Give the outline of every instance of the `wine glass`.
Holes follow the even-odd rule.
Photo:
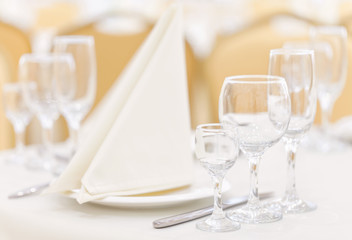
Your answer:
[[[317,94],[319,102],[325,101],[325,89],[318,86],[323,86],[330,82],[332,78],[333,66],[333,51],[332,47],[329,42],[318,40],[312,41],[311,39],[306,41],[290,41],[284,43],[283,48],[294,49],[309,49],[314,50],[315,70],[315,85],[317,90]],[[333,145],[337,147],[338,140],[331,137],[327,137],[326,130],[321,131],[320,132],[318,128],[317,131],[311,131],[302,141],[302,145],[307,148],[312,149],[316,149],[322,151],[328,151],[333,149]],[[343,146],[341,142],[341,147]]]
[[[288,176],[286,189],[284,197],[281,199],[269,204],[273,207],[278,208],[284,213],[299,213],[313,210],[317,207],[313,203],[301,200],[297,194],[295,180],[295,172],[296,152],[301,140],[311,127],[314,120],[316,109],[316,90],[314,84],[314,51],[305,49],[275,49],[270,51],[269,74],[279,75],[284,77],[287,83],[291,99],[291,119],[287,130],[283,138],[288,158]]]
[[[283,48],[292,49],[305,49],[314,51],[315,71],[315,75],[317,90],[318,100],[319,98],[319,84],[325,84],[331,80],[332,74],[332,64],[333,50],[329,42],[317,40],[315,41],[307,40],[309,41],[289,41],[284,43]]]
[[[212,216],[197,223],[197,228],[206,231],[217,232],[232,231],[240,229],[240,224],[229,219],[225,215],[222,209],[222,200],[221,196],[222,188],[222,183],[226,173],[234,164],[238,155],[238,147],[235,135],[235,127],[229,127],[225,128],[220,124],[213,123],[215,124],[204,124],[197,126],[196,130],[195,139],[196,154],[199,159],[202,166],[207,169],[213,180],[214,186],[214,206]]]
[[[53,141],[53,135],[52,131],[54,122],[58,119],[59,115],[58,106],[58,102],[55,91],[56,83],[57,82],[61,81],[60,78],[68,79],[73,77],[74,69],[74,62],[72,56],[65,54],[36,54],[25,54],[21,56],[19,63],[19,78],[22,84],[22,88],[24,99],[33,112],[38,118],[43,129],[43,142],[46,150],[43,157],[45,160],[43,164],[43,168],[55,174],[60,173],[67,163],[55,158],[54,156]]]
[[[71,155],[76,151],[79,144],[79,139],[78,134],[82,121],[92,107],[94,103],[96,91],[96,81],[97,81],[95,49],[94,38],[91,36],[60,36],[54,38],[53,45],[53,49],[54,53],[68,53],[72,54],[76,66],[75,79],[68,79],[60,78],[61,81],[58,85],[57,91],[58,95],[60,112],[61,112],[67,121],[70,132],[70,138],[73,145],[71,153],[68,154]],[[76,91],[70,91],[65,85],[71,80],[74,81]]]
[[[15,138],[16,142],[15,149],[15,154],[11,158],[10,162],[18,164],[22,164],[26,162],[26,157],[24,153],[25,147],[25,130],[30,121],[32,117],[32,113],[26,104],[23,98],[20,85],[19,83],[5,83],[3,86],[3,102],[6,116],[9,120],[13,126],[15,133]]]
[[[240,149],[249,161],[250,173],[250,190],[247,205],[244,207],[233,211],[228,214],[229,218],[242,223],[256,224],[277,221],[282,218],[282,213],[263,206],[259,199],[258,192],[258,167],[263,154],[269,148],[279,141],[286,131],[290,118],[290,98],[285,80],[281,77],[266,75],[245,75],[228,77],[224,81],[222,88],[219,101],[219,116],[220,120],[225,126],[230,125],[237,126],[237,135]]]
[[[317,94],[321,111],[321,128],[322,134],[320,134],[318,143],[314,146],[319,150],[326,152],[344,149],[343,148],[347,145],[344,144],[336,138],[329,132],[330,120],[334,104],[337,98],[340,96],[346,81],[347,67],[347,32],[345,27],[341,26],[320,26],[316,27],[312,27],[310,33],[312,43],[325,41],[330,47],[330,61],[329,65],[325,65],[324,67],[329,70],[325,77],[317,76],[317,80],[316,84],[317,88]],[[316,65],[319,70],[322,67],[318,61]]]

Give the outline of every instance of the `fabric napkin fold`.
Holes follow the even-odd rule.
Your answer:
[[[61,175],[50,187],[47,192],[62,192],[80,189],[77,200],[81,203],[109,196],[134,195],[176,188],[192,184],[194,172],[190,143],[191,130],[188,98],[182,18],[182,9],[178,6],[172,6],[161,17],[148,37],[137,52],[122,74],[93,113],[88,121],[89,128],[87,137],[82,143],[79,149],[66,169]]]

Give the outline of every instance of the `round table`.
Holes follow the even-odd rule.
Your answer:
[[[300,147],[297,155],[296,178],[298,192],[303,199],[312,201],[318,205],[317,211],[296,215],[285,215],[282,220],[274,223],[257,225],[249,225],[243,224],[239,231],[223,233],[208,233],[196,229],[194,221],[163,229],[153,229],[152,222],[157,219],[203,207],[213,203],[211,198],[204,199],[162,208],[114,208],[88,203],[81,205],[74,200],[64,195],[56,194],[38,195],[12,200],[8,199],[8,194],[25,187],[51,180],[52,176],[48,172],[38,171],[31,171],[21,166],[9,164],[4,160],[12,151],[0,152],[0,240],[16,240],[31,239],[35,240],[78,239],[92,240],[101,239],[107,240],[113,239],[213,239],[217,237],[224,239],[266,239],[270,240],[283,239],[335,239],[344,238],[349,235],[352,224],[352,194],[349,190],[352,182],[352,148],[336,153],[316,153]],[[283,193],[286,183],[286,156],[283,146],[280,142],[266,152],[259,168],[259,191],[275,191],[280,197]],[[231,190],[224,195],[224,199],[234,196],[239,196],[247,193],[249,186],[249,177],[248,162],[241,156],[233,167],[228,173],[226,178],[232,186]]]

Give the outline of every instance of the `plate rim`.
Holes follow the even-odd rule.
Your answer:
[[[156,196],[110,196],[100,199],[90,201],[89,203],[106,206],[119,207],[153,207],[160,206],[158,207],[166,206],[182,204],[183,203],[213,197],[213,188],[210,186],[205,186],[194,188],[192,183],[189,187],[190,192],[182,193],[178,194],[174,192],[171,194]],[[222,188],[222,192],[225,193],[231,189],[231,184],[225,179],[224,179]],[[72,190],[68,196],[71,198],[76,199],[79,189],[75,189],[77,190]]]

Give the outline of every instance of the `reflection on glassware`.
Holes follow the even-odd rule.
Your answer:
[[[336,100],[340,95],[345,84],[347,71],[347,32],[345,27],[341,26],[320,26],[311,28],[310,35],[311,33],[311,40],[315,47],[317,44],[323,42],[327,45],[329,49],[327,51],[329,59],[325,58],[327,60],[324,65],[321,61],[321,56],[316,56],[317,82],[316,81],[317,90],[317,94],[321,111],[321,129],[322,133],[316,138],[318,142],[313,147],[321,151],[326,152],[342,149],[347,146],[337,139],[329,132],[330,120],[334,104]],[[319,54],[320,50],[315,48],[317,54]],[[322,70],[325,75],[319,74]]]
[[[229,219],[225,215],[222,208],[222,198],[221,196],[223,180],[227,172],[234,164],[238,155],[238,148],[237,141],[235,137],[235,128],[233,127],[224,129],[221,124],[205,124],[197,126],[196,130],[195,141],[196,152],[197,156],[200,160],[201,165],[208,170],[208,172],[213,179],[214,187],[214,206],[212,216],[197,223],[197,228],[205,231],[216,232],[232,231],[240,229],[240,224]]]
[[[26,157],[24,153],[25,143],[25,130],[30,121],[32,117],[32,114],[25,102],[23,98],[20,85],[17,83],[5,83],[3,86],[3,101],[5,112],[7,117],[11,123],[13,125],[16,137],[16,150],[14,155],[10,161],[15,163],[26,164]]]
[[[314,120],[316,109],[316,92],[314,84],[314,50],[284,49],[275,49],[270,51],[270,55],[269,74],[281,76],[284,76],[287,83],[291,99],[291,119],[287,130],[283,138],[288,158],[288,176],[285,194],[283,198],[272,203],[269,203],[268,206],[280,210],[284,213],[298,213],[313,210],[316,208],[315,204],[301,200],[297,194],[295,180],[295,157],[298,146],[301,140],[311,127]]]
[[[279,141],[286,131],[290,118],[290,99],[287,86],[285,80],[281,77],[265,75],[247,75],[239,76],[227,77],[224,82],[222,88],[219,101],[219,117],[224,126],[236,126],[239,146],[249,161],[250,173],[250,191],[247,205],[243,208],[232,211],[227,215],[232,219],[244,223],[256,224],[277,221],[282,218],[282,213],[263,207],[259,199],[258,192],[258,169],[261,158],[265,151]]]
[[[74,64],[71,55],[35,54],[25,54],[21,56],[19,64],[19,77],[22,84],[23,94],[25,100],[28,104],[33,112],[38,118],[43,129],[43,142],[46,149],[44,159],[43,168],[55,174],[61,172],[66,165],[66,162],[58,161],[63,159],[55,159],[53,151],[53,135],[52,133],[54,121],[59,117],[59,113],[57,105],[57,100],[55,90],[56,81],[58,83],[60,78],[68,79],[72,76],[74,69]]]
[[[70,137],[73,146],[71,152],[67,155],[72,156],[75,151],[76,151],[79,144],[78,132],[82,121],[93,105],[96,92],[96,63],[94,39],[92,36],[60,36],[54,38],[54,53],[67,53],[72,54],[75,62],[76,69],[74,78],[60,78],[57,89],[60,110],[67,122],[70,130]],[[75,92],[71,90],[75,88]]]

